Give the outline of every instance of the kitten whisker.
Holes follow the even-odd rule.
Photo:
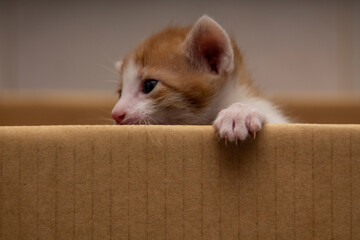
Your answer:
[[[109,66],[100,65],[100,67],[101,67],[109,73],[113,74],[112,75],[117,77],[119,74],[116,70],[114,66],[114,68],[107,67]]]

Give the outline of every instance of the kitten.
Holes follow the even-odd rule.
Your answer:
[[[259,95],[246,74],[241,54],[233,39],[231,39],[222,27],[208,16],[202,16],[192,27],[169,27],[150,37],[141,44],[121,62],[116,64],[120,76],[119,93],[120,97],[111,114],[117,124],[175,124],[198,125],[213,124],[215,131],[220,137],[230,141],[244,140],[251,133],[255,135],[257,131],[260,131],[264,123],[286,123],[287,119],[274,105]]]

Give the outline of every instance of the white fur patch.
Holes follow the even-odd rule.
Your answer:
[[[249,105],[253,106],[263,115],[265,120],[264,123],[279,124],[285,124],[289,122],[283,114],[278,110],[276,106],[275,106],[270,102],[264,99],[260,98],[257,98],[252,97],[245,99],[243,102]]]
[[[139,68],[132,59],[124,66],[122,78],[122,93],[121,97],[118,101],[113,109],[113,114],[126,114],[122,124],[146,124],[150,122],[149,117],[151,109],[151,100],[145,98],[142,92],[141,80],[139,76]]]
[[[122,78],[123,80],[122,84],[122,88],[124,95],[130,95],[137,91],[139,86],[138,81],[139,83],[139,79],[138,72],[139,74],[139,69],[135,64],[133,60],[130,60],[127,64],[124,69]]]
[[[243,140],[247,137],[249,133],[256,134],[256,132],[261,130],[263,124],[267,123],[280,124],[289,123],[285,116],[270,102],[262,98],[249,96],[249,90],[246,86],[238,84],[238,79],[235,77],[230,77],[225,85],[218,93],[211,105],[212,112],[220,111],[215,120],[213,126],[217,134],[222,138],[232,141]]]
[[[115,67],[117,71],[120,71],[121,68],[123,63],[122,61],[119,61],[115,62]]]
[[[227,108],[231,105],[238,102],[249,105],[255,108],[260,113],[264,116],[264,123],[280,124],[284,124],[289,122],[287,118],[269,101],[263,98],[257,97],[253,97],[249,96],[249,90],[247,86],[241,85],[236,77],[230,77],[227,82],[225,86],[220,90],[218,94],[215,98],[212,104],[212,108],[216,111]]]

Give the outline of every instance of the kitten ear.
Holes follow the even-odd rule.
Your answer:
[[[123,63],[122,61],[119,61],[115,62],[115,67],[117,71],[120,71],[121,67]]]
[[[211,18],[205,15],[204,15],[195,23],[185,39],[184,46],[185,54],[190,58],[192,62],[205,67],[206,69],[215,74],[218,74],[224,71],[229,73],[233,67],[234,55],[230,40],[230,39],[224,29],[216,22]]]

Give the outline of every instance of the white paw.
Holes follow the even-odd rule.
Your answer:
[[[250,133],[254,134],[255,137],[256,132],[260,131],[264,122],[264,117],[256,111],[256,109],[248,105],[239,103],[235,103],[228,108],[221,111],[219,113],[213,124],[215,131],[220,137],[232,142],[240,140],[245,140]]]

